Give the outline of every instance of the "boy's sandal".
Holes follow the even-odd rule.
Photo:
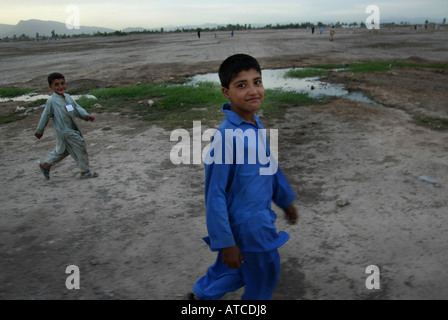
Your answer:
[[[80,178],[83,179],[95,178],[99,176],[98,175],[96,172],[93,172],[89,170],[89,171],[83,174],[81,174]]]
[[[49,180],[50,178],[50,169],[44,168],[41,163],[39,163],[39,167],[43,174],[46,179]]]

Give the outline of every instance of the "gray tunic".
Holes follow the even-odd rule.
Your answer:
[[[85,119],[89,115],[86,110],[77,104],[68,94],[64,94],[64,98],[55,93],[47,100],[46,105],[36,130],[36,133],[43,134],[46,126],[51,118],[56,132],[56,148],[45,161],[50,164],[55,164],[70,154],[74,158],[82,172],[88,171],[88,158],[85,143],[79,128],[74,118]]]

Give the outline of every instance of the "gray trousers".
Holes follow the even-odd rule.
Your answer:
[[[83,138],[78,134],[74,133],[65,135],[63,145],[59,148],[52,151],[45,161],[47,163],[52,165],[56,164],[61,161],[69,155],[74,159],[81,172],[85,172],[89,171],[89,161],[87,152],[86,148],[86,144]],[[65,143],[65,148],[63,146]]]

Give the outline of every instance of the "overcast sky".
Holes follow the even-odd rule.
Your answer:
[[[66,9],[71,5],[75,5],[79,10],[79,19],[80,25],[105,27],[119,30],[129,27],[158,28],[168,26],[200,25],[206,23],[229,24],[270,24],[296,22],[361,22],[366,20],[369,15],[365,12],[368,5],[376,5],[380,11],[380,20],[389,21],[402,18],[412,19],[417,18],[426,19],[436,22],[441,22],[443,18],[448,17],[448,0],[390,0],[386,1],[340,0],[226,0],[130,0],[123,1],[111,0],[0,0],[0,24],[16,24],[21,20],[36,19],[57,21],[66,23],[74,12]]]

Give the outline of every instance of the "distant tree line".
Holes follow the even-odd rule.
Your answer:
[[[51,31],[51,36],[36,34],[34,38],[24,34],[19,36],[15,35],[12,37],[4,37],[3,40],[32,40],[59,39],[89,37],[125,36],[131,34],[144,34],[169,33],[196,32],[199,30],[205,32],[234,31],[274,29],[272,30],[281,29],[304,29],[316,27],[327,27],[331,26],[338,27],[354,28],[359,27],[366,27],[364,22],[357,23],[357,22],[350,23],[340,22],[339,21],[333,24],[327,24],[320,22],[316,24],[311,22],[280,24],[275,25],[271,24],[255,27],[250,24],[234,24],[220,25],[216,27],[198,28],[177,28],[173,30],[166,31],[164,28],[156,29],[146,29],[139,31],[134,31],[126,32],[122,31],[106,32],[102,32],[98,31],[92,34],[85,34],[85,33],[70,35],[64,34],[62,35],[56,34],[54,30]],[[385,26],[400,26],[415,25],[408,22],[402,22],[397,24],[393,23],[381,24]],[[434,22],[429,23],[427,19],[424,25],[435,24]],[[446,25],[446,18],[444,18],[442,24],[442,25]]]

